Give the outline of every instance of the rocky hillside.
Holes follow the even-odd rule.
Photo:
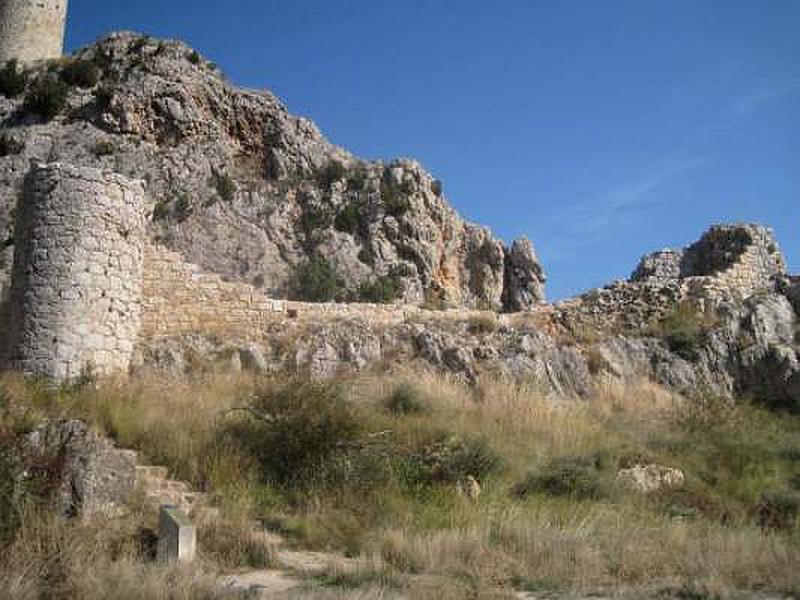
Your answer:
[[[422,302],[477,308],[525,310],[543,301],[544,275],[530,242],[521,239],[508,248],[484,228],[463,221],[445,199],[442,185],[413,160],[397,160],[387,163],[362,160],[328,142],[312,122],[292,115],[272,93],[235,89],[213,65],[181,42],[159,40],[120,32],[82,50],[68,60],[44,66],[23,77],[7,66],[2,74],[0,162],[0,225],[12,240],[12,215],[18,188],[32,158],[104,167],[145,181],[154,206],[150,235],[189,260],[230,280],[252,283],[272,296],[303,295],[316,299]],[[6,270],[13,249],[5,249]]]
[[[644,258],[629,281],[619,281],[573,299],[523,313],[504,315],[475,311],[398,311],[382,315],[347,310],[333,315],[312,311],[281,320],[265,328],[260,342],[194,335],[176,336],[140,346],[135,369],[183,372],[197,367],[246,369],[270,373],[299,372],[322,378],[371,369],[392,370],[408,366],[445,372],[472,384],[496,378],[532,384],[556,397],[592,397],[605,382],[650,380],[690,397],[708,395],[730,398],[748,394],[773,407],[800,410],[800,281],[787,275],[784,259],[769,229],[753,225],[713,226],[697,243],[684,250],[659,252]]]

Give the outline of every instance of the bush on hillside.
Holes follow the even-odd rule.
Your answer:
[[[385,399],[384,404],[387,411],[395,415],[408,415],[421,413],[427,411],[428,407],[419,389],[412,384],[407,382],[403,382],[396,386],[390,395]]]
[[[60,72],[60,77],[62,81],[68,85],[84,88],[91,88],[98,84],[100,77],[100,70],[93,61],[76,59],[68,62],[63,66]]]
[[[15,98],[24,92],[27,86],[29,77],[26,71],[20,68],[17,60],[13,59],[6,62],[0,71],[0,93],[8,98]]]
[[[215,172],[213,176],[213,185],[220,199],[226,202],[229,202],[233,200],[237,191],[237,185],[230,175],[226,173],[221,173]]]
[[[380,276],[364,282],[359,286],[358,293],[358,300],[362,302],[376,304],[388,304],[392,303],[402,296],[404,289],[403,283],[401,279],[392,274]]]
[[[108,111],[114,96],[114,92],[113,88],[106,86],[102,86],[94,91],[95,105],[98,111],[103,112]]]
[[[347,169],[340,161],[333,159],[328,162],[325,166],[318,171],[317,176],[317,182],[320,188],[327,190],[335,183],[343,179],[347,174]]]
[[[659,322],[655,333],[665,341],[670,351],[689,361],[695,361],[699,359],[700,351],[707,341],[708,333],[703,317],[692,307],[682,305],[666,315]]]
[[[302,488],[340,484],[346,479],[347,456],[357,450],[364,433],[363,421],[345,399],[341,388],[335,385],[306,381],[297,381],[260,390],[247,408],[252,417],[235,431],[236,439],[243,443],[258,463],[265,481],[277,486]]]
[[[300,301],[317,302],[329,302],[340,298],[344,292],[344,285],[331,264],[325,257],[317,255],[297,265],[292,272],[289,283],[289,294],[291,299]]]
[[[387,168],[384,173],[381,183],[381,198],[384,209],[387,214],[397,218],[401,217],[411,208],[410,197],[413,192],[413,187],[409,182],[397,183],[392,175],[390,170]]]
[[[451,433],[440,433],[408,457],[404,465],[406,482],[414,485],[459,482],[470,475],[479,481],[500,468],[502,460],[489,445],[485,438]]]
[[[518,497],[524,497],[533,494],[541,494],[570,497],[578,499],[599,499],[604,497],[608,494],[610,487],[606,474],[602,470],[602,459],[595,455],[574,457],[556,457],[543,467],[533,471],[522,481],[513,488],[513,494]]]
[[[360,232],[362,224],[362,217],[359,208],[356,204],[350,203],[343,207],[337,214],[334,220],[334,226],[337,231],[354,235]]]
[[[24,106],[27,111],[38,115],[46,120],[50,120],[63,112],[67,104],[68,86],[60,80],[49,76],[41,79],[29,90],[25,100]]]
[[[92,148],[92,152],[94,156],[99,158],[101,157],[113,155],[117,152],[118,148],[113,142],[106,140],[101,140],[96,143]]]
[[[25,148],[25,142],[6,133],[0,134],[0,157],[3,157],[20,154]]]
[[[756,511],[756,515],[760,526],[767,529],[780,530],[792,530],[798,522],[798,518],[800,515],[800,494],[794,493],[783,492],[779,493],[764,494]]]

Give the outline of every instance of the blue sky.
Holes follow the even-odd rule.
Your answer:
[[[133,2],[71,0],[67,45],[72,50],[118,28],[184,39],[220,66],[234,83],[273,90],[296,113],[312,117],[332,141],[366,158],[415,157],[444,182],[447,197],[466,218],[486,225],[506,240],[525,234],[533,240],[549,274],[548,295],[559,299],[629,274],[642,254],[661,247],[685,245],[713,222],[753,220],[773,225],[793,271],[800,268],[800,0],[493,0],[407,0],[401,3],[385,0],[233,0],[225,3],[206,0],[137,0]]]

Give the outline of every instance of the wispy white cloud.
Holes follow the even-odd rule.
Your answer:
[[[793,80],[777,84],[763,84],[731,98],[729,102],[720,112],[717,118],[713,119],[701,132],[710,133],[716,130],[733,125],[752,116],[769,105],[783,100],[800,92],[800,80]]]
[[[664,187],[679,180],[690,173],[705,166],[709,162],[705,158],[697,156],[671,162],[654,168],[636,178],[613,187],[588,200],[568,206],[560,213],[559,220],[568,222],[573,230],[586,234],[617,224],[629,217],[633,208],[656,203],[664,199],[659,193]]]

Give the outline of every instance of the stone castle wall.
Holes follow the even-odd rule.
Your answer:
[[[722,303],[743,299],[761,290],[775,289],[779,281],[786,276],[786,264],[770,229],[762,226],[749,224],[714,225],[694,244],[683,250],[663,250],[644,257],[628,281],[620,281],[558,305],[555,315],[556,323],[575,336],[590,335],[594,332],[633,331],[647,331],[663,316],[681,302],[691,303],[699,310],[711,313]]]
[[[22,62],[31,62],[39,60],[59,58],[62,54],[67,10],[67,0],[0,0],[0,63],[12,59],[17,59]]]
[[[786,275],[786,265],[771,229],[753,224],[714,225],[694,244],[683,250],[664,250],[644,257],[631,277],[631,282],[661,286],[691,278],[705,278],[710,287],[731,288],[746,296],[758,290],[774,285],[775,278]]]
[[[95,169],[54,164],[34,164],[25,181],[16,222],[16,245],[9,304],[10,318],[8,359],[12,368],[60,380],[77,377],[88,370],[104,373],[127,369],[140,328],[142,277],[147,206],[142,183]]]
[[[312,303],[271,299],[249,284],[226,282],[217,275],[203,271],[200,267],[184,261],[180,254],[169,250],[160,245],[147,243],[145,247],[145,262],[143,286],[143,315],[140,339],[146,341],[196,333],[215,334],[242,339],[259,339],[269,324],[287,319],[307,320],[333,318],[363,318],[376,325],[398,323],[426,311],[416,306],[377,304]],[[481,311],[443,311],[442,316],[468,316]]]
[[[270,299],[251,285],[229,282],[184,261],[180,255],[148,240],[145,226],[152,210],[141,183],[98,169],[55,164],[35,164],[26,178],[17,218],[15,256],[9,308],[11,322],[6,356],[12,368],[61,380],[77,377],[89,369],[100,374],[128,370],[135,345],[190,334],[216,335],[222,339],[260,340],[272,326],[294,319],[309,321],[356,317],[372,326],[391,325],[417,318],[463,321],[478,316],[485,319],[487,312],[463,310],[433,312],[409,305],[319,304]],[[549,334],[563,332],[575,338],[597,332],[645,330],[680,301],[695,299],[710,303],[772,287],[786,268],[769,229],[747,225],[713,227],[697,244],[682,252],[662,252],[638,269],[633,282],[622,281],[558,305],[537,307],[533,316]],[[511,324],[516,316],[493,316],[499,324]]]

